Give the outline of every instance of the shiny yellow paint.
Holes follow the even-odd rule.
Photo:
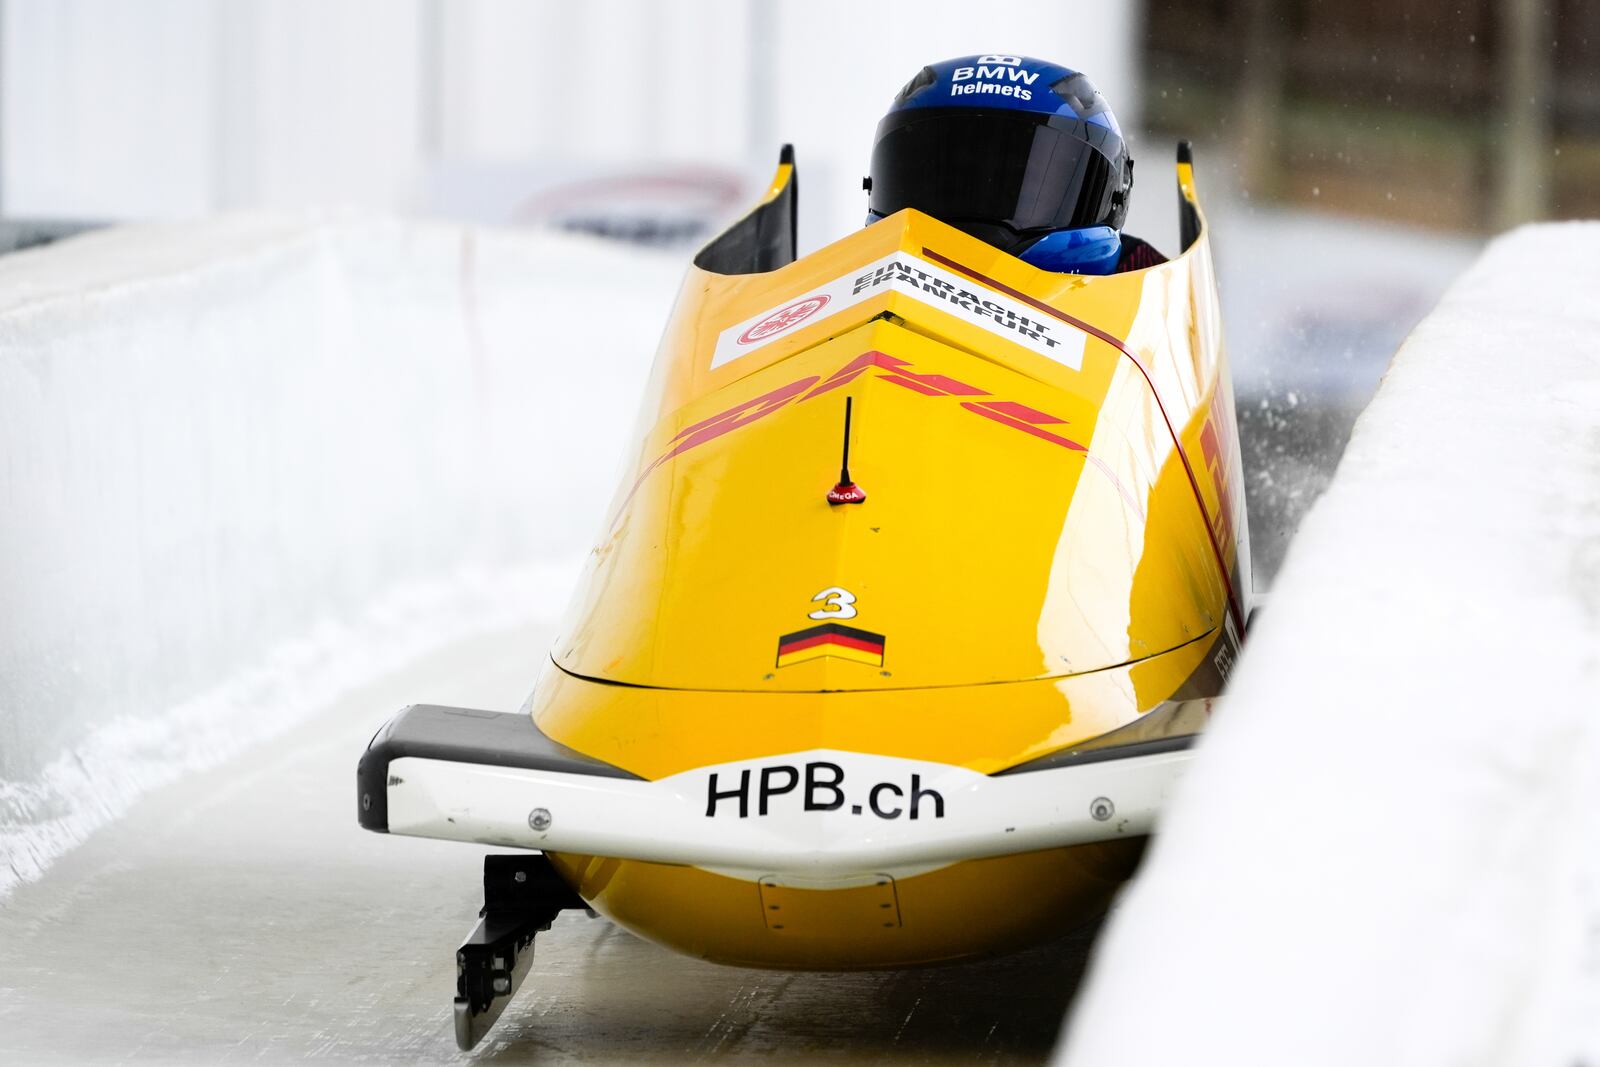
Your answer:
[[[607,684],[581,679],[551,667],[540,680],[531,699],[531,712],[543,731],[564,744],[652,780],[704,766],[823,748],[946,763],[989,774],[1127,725],[1174,694],[1204,664],[1214,645],[1215,631],[1171,651],[1119,667],[1063,677],[996,685],[779,693],[687,690]]]
[[[794,178],[794,167],[792,163],[780,162],[760,202],[764,204],[772,200],[782,193]]]
[[[929,217],[908,209],[773,272],[729,277],[691,268],[663,340],[626,474],[530,710],[548,736],[650,780],[706,765],[824,748],[930,760],[991,773],[1123,727],[1177,694],[1211,695],[1242,630],[1248,582],[1240,462],[1207,237],[1163,267],[1101,278],[1045,273]],[[637,932],[698,956],[763,966],[883,966],[989,952],[1048,936],[1100,908],[1124,868],[1109,845],[969,862],[894,880],[900,925],[861,929],[876,883],[849,888],[787,887],[810,932],[771,930],[758,883],[692,868],[570,856],[551,858],[596,907]],[[889,254],[946,262],[981,294],[1007,293],[1070,333],[1070,319],[1091,325],[1076,368],[908,294],[892,291],[806,321],[765,346],[713,369],[712,355],[725,329],[782,307]],[[854,615],[840,622],[887,637],[882,664],[834,654],[778,665],[778,638],[808,628],[833,587],[849,591]],[[828,506],[824,495],[837,478],[845,396],[854,400],[850,472],[869,497],[863,505]],[[985,404],[1054,420],[1008,422]],[[825,387],[865,357],[872,363],[838,389]],[[1194,202],[1193,173],[1179,166],[1182,195]],[[792,178],[782,167],[767,199]]]
[[[621,925],[686,954],[728,964],[766,968],[850,970],[916,965],[1021,949],[1066,933],[1103,913],[1118,885],[1131,874],[1143,847],[1140,838],[965,862],[924,874],[894,879],[869,874],[854,888],[789,888],[764,900],[761,884],[688,867],[551,854],[556,869],[599,910]],[[775,901],[791,919],[776,930],[767,906]],[[894,909],[883,908],[886,888],[892,889]]]
[[[966,685],[1044,678],[1101,669],[1175,647],[1217,626],[1223,602],[1201,521],[1182,475],[1159,480],[1159,450],[1119,435],[1096,445],[1113,475],[1086,463],[1083,455],[974,414],[956,397],[930,397],[868,373],[855,381],[852,475],[870,496],[864,506],[830,507],[824,496],[837,478],[845,388],[803,400],[687,452],[646,476],[595,563],[581,620],[558,645],[558,663],[576,675],[638,685],[693,690],[801,691]],[[1108,412],[1090,397],[1053,389],[1006,367],[971,357],[892,321],[862,324],[751,375],[729,390],[753,397],[833,374],[867,351],[907,360],[917,373],[947,375],[1001,398],[1061,416],[1086,445]],[[774,670],[778,637],[810,625],[816,593],[838,585],[854,594],[857,615],[847,621],[888,637],[883,670],[830,657]],[[656,455],[668,451],[676,431],[727,408],[720,390],[666,423],[649,446]],[[1102,401],[1142,421],[1153,419],[1148,391],[1134,383]],[[1133,577],[1141,565],[1156,596],[1135,597]],[[1171,531],[1149,538],[1143,529],[1152,517]],[[1150,510],[1135,513],[1117,483]]]

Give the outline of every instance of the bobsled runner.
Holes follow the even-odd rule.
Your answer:
[[[1241,463],[1208,242],[1185,145],[1177,163],[1182,253],[1160,267],[1096,277],[1045,272],[914,209],[898,212],[808,256],[796,258],[794,157],[786,147],[765,200],[696,255],[665,333],[629,463],[558,640],[524,707],[514,714],[435,706],[407,707],[374,736],[358,767],[359,820],[368,830],[524,849],[487,860],[482,921],[459,951],[456,1027],[463,1048],[478,1041],[529,969],[535,937],[565,908],[584,908],[683,953],[732,964],[795,969],[878,968],[946,961],[1036,944],[1096,916],[1130,870],[1237,656],[1251,588]]]

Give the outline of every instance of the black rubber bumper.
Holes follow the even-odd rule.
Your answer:
[[[409,757],[503,767],[543,770],[581,775],[640,780],[637,775],[585,755],[550,739],[525,713],[502,713],[433,705],[409,705],[375,734],[357,765],[358,819],[364,829],[382,833],[388,832],[387,795],[392,760]]]

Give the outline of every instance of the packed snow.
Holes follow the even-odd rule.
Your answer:
[[[110,230],[0,260],[0,651],[0,898],[151,788],[229,755],[436,646],[520,621],[549,619],[559,611],[606,505],[655,344],[683,271],[681,260],[572,238],[363,218],[243,218]]]
[[[1068,1025],[1060,1062],[1095,1067],[1156,1064],[1571,1064],[1600,1062],[1600,544],[1600,223],[1530,226],[1497,240],[1404,344],[1355,432],[1330,487],[1303,524],[1193,768],[1109,930]]]

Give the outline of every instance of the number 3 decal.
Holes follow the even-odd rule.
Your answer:
[[[810,612],[808,617],[814,620],[832,620],[853,618],[858,614],[855,607],[856,597],[844,588],[835,586],[824,589],[811,598],[813,602],[823,602],[825,607]]]

